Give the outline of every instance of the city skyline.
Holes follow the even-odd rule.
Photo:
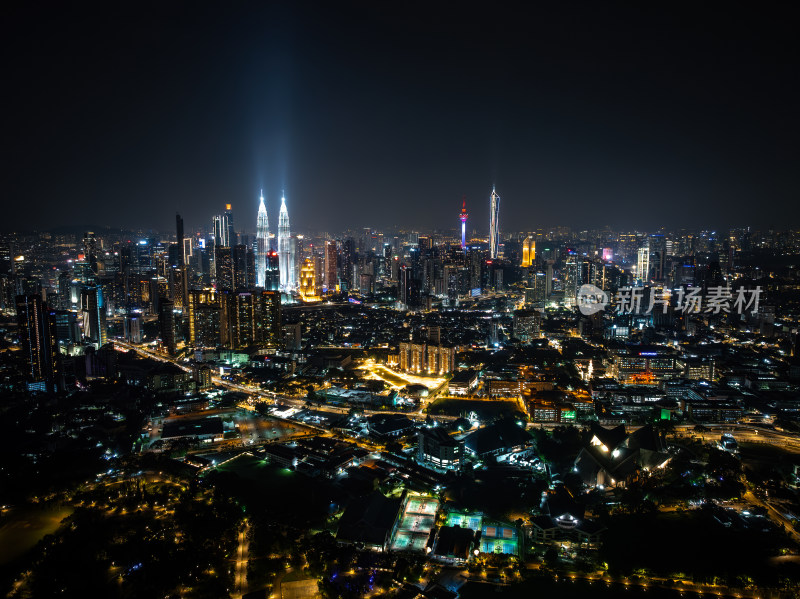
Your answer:
[[[706,232],[720,234],[730,231],[792,231],[798,228],[796,224],[784,222],[761,226],[753,226],[744,220],[737,224],[723,225],[719,222],[677,224],[673,226],[654,224],[650,226],[616,226],[611,222],[598,222],[584,226],[571,225],[567,220],[550,223],[533,223],[529,226],[522,225],[511,215],[512,226],[506,228],[498,226],[501,242],[503,236],[519,234],[536,231],[547,232],[562,230],[575,233],[584,232],[636,233],[643,234],[670,232]],[[434,233],[446,234],[452,232],[458,238],[463,230],[467,237],[474,236],[491,239],[491,192],[486,200],[489,207],[490,217],[484,222],[471,216],[466,220],[462,220],[466,196],[462,196],[460,202],[461,208],[456,218],[451,215],[447,221],[428,226],[375,223],[362,226],[351,224],[340,227],[317,227],[301,225],[293,228],[293,234],[313,234],[326,233],[339,235],[367,229],[378,231]],[[126,227],[119,223],[96,227],[94,223],[56,226],[40,229],[20,229],[4,232],[25,234],[36,232],[74,233],[78,234],[89,230],[169,235],[174,232],[174,222],[160,227]],[[224,204],[225,211],[230,213],[237,212],[241,214],[255,213],[254,225],[236,229],[238,233],[258,236],[258,219],[263,201],[266,218],[268,239],[277,240],[278,232],[270,232],[268,223],[269,203],[262,189],[253,210],[248,210],[244,202]],[[190,213],[188,230],[197,233],[207,232],[213,235],[217,225],[213,219],[224,219],[226,214],[214,215],[214,206],[208,214]],[[280,216],[281,205],[277,205]]]
[[[272,2],[174,2],[152,4],[15,3],[4,8],[3,215],[0,234],[0,597],[27,598],[179,598],[472,599],[494,596],[680,599],[684,596],[797,599],[800,579],[800,129],[795,9],[790,5],[599,3]]]

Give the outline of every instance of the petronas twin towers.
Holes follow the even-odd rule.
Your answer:
[[[281,290],[286,291],[294,290],[296,286],[295,281],[294,249],[291,238],[289,219],[285,197],[282,197],[278,226],[278,243],[277,247],[280,273],[280,286]]]
[[[269,222],[262,190],[258,211],[257,220],[256,251],[256,285],[260,288],[266,288],[266,277],[267,255],[269,251]]]
[[[282,197],[278,223],[277,246],[278,262],[280,277],[280,290],[286,292],[296,289],[296,283],[294,259],[294,246],[292,242],[286,198]],[[268,255],[270,250],[269,231],[269,220],[262,191],[257,218],[257,241],[256,268],[257,272],[256,281],[259,287],[266,288],[266,275]]]

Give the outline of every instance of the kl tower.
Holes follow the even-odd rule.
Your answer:
[[[461,224],[461,245],[462,251],[466,252],[466,224],[468,216],[465,203],[466,201],[466,196],[463,196],[462,201],[462,207],[461,212],[459,217]]]

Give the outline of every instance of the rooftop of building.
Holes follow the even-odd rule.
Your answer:
[[[191,419],[183,418],[176,420],[167,420],[164,425],[161,436],[162,439],[190,436],[223,435],[223,424],[221,418],[217,416],[199,419]]]

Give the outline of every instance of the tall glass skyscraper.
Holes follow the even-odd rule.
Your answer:
[[[277,252],[273,250],[268,252],[266,259],[266,272],[264,289],[268,291],[280,291],[280,271],[279,260]]]
[[[496,194],[494,186],[490,198],[489,248],[490,250],[490,258],[495,259],[499,257],[499,242],[500,238],[499,231],[499,218],[500,196]]]
[[[23,354],[27,363],[27,375],[29,389],[36,389],[49,392],[53,391],[58,371],[58,350],[55,325],[55,312],[47,309],[40,296],[21,295],[16,297],[16,305],[19,335]]]
[[[215,245],[229,247],[236,244],[236,237],[233,222],[232,204],[225,204],[225,212],[221,215],[214,216],[212,220],[213,224],[213,231],[215,239]]]
[[[277,248],[279,261],[280,279],[280,283],[281,291],[287,292],[293,290],[295,286],[295,279],[293,259],[293,254],[291,246],[291,236],[288,212],[285,197],[282,197],[282,201],[279,216],[278,243]]]
[[[263,289],[266,289],[266,279],[267,257],[269,250],[269,227],[268,216],[262,191],[258,210],[257,221],[256,258],[256,286]]]

